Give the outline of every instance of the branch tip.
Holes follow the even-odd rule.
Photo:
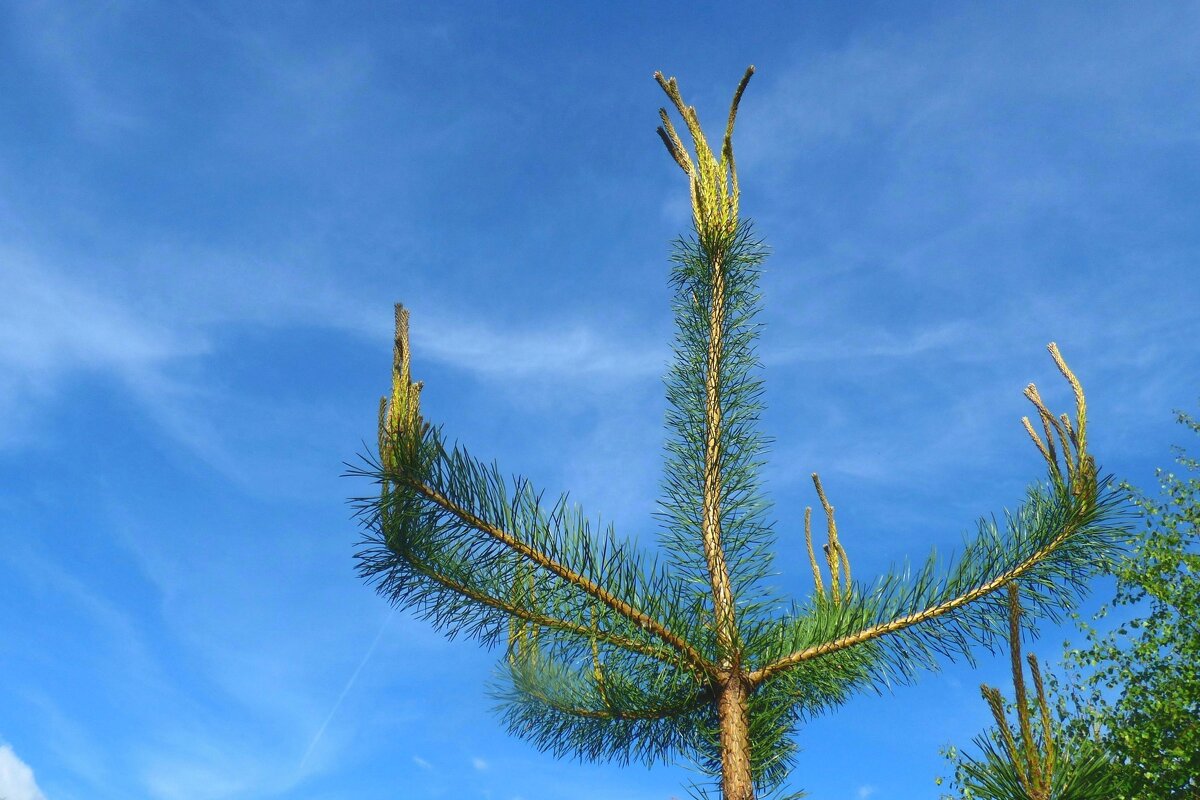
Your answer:
[[[849,592],[850,574],[848,556],[840,543],[835,518],[835,509],[828,500],[818,474],[814,472],[811,476],[827,519],[827,534],[828,544],[823,547],[831,577],[831,594],[834,602],[841,602],[844,590],[847,597]]]
[[[732,145],[732,135],[738,107],[743,93],[754,70],[752,65],[744,73],[733,96],[718,159],[705,137],[695,107],[686,104],[680,92],[676,78],[665,78],[661,71],[655,71],[654,77],[684,122],[693,143],[694,159],[681,142],[670,121],[665,109],[660,109],[660,116],[663,120],[663,130],[659,133],[673,158],[688,175],[694,222],[702,240],[718,241],[733,233],[738,223],[738,201],[740,193]]]
[[[812,507],[806,507],[804,518],[804,530],[807,550],[814,579],[814,585],[819,596],[824,597],[825,592],[822,575],[814,551],[811,525],[812,511]]]

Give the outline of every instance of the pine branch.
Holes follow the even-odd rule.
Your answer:
[[[673,648],[697,671],[709,673],[713,668],[690,644],[668,629],[665,623],[636,608],[581,574],[560,563],[546,553],[529,545],[516,536],[482,519],[450,500],[433,488],[418,481],[406,480],[407,484],[415,491],[442,509],[455,516],[468,526],[491,537],[529,561],[577,587],[604,605]]]
[[[716,620],[718,653],[723,670],[737,666],[738,637],[734,598],[721,534],[722,530],[721,519],[724,470],[720,461],[723,420],[721,397],[721,359],[725,349],[724,334],[726,291],[720,254],[712,254],[711,267],[713,284],[707,334],[706,368],[704,378],[705,416],[705,434],[701,536],[710,583]]]
[[[546,688],[549,682],[544,672],[522,678],[521,694],[526,701],[537,701],[553,712],[587,719],[619,722],[626,721],[661,720],[696,711],[712,701],[712,690],[707,687],[690,687],[690,691],[682,692],[680,698],[673,702],[630,702],[627,696],[619,703],[605,697],[607,690],[601,691],[599,682],[592,685],[596,688],[595,703],[588,704],[580,701],[578,697],[570,698],[556,697]],[[640,697],[644,701],[650,698]]]
[[[643,656],[680,665],[700,676],[711,677],[715,667],[653,611],[655,607],[679,620],[685,617],[670,611],[679,586],[659,569],[644,570],[641,558],[611,534],[596,541],[580,513],[567,511],[565,496],[547,513],[528,483],[518,478],[510,492],[494,467],[488,469],[457,448],[447,452],[438,429],[432,429],[419,414],[420,384],[412,382],[408,340],[408,313],[397,305],[392,393],[380,406],[380,458],[351,473],[371,477],[382,487],[378,498],[358,500],[359,512],[371,534],[359,554],[361,574],[370,580],[379,579],[397,604],[418,605],[436,599],[431,615],[440,619],[454,618],[487,641],[494,641],[505,618],[515,619],[537,631],[541,627],[588,641],[602,640]],[[541,600],[531,591],[517,592],[523,573],[540,585]],[[545,602],[576,617],[572,620],[537,605]],[[605,610],[597,619],[596,606]]]
[[[647,667],[613,681],[611,675],[603,689],[578,661],[538,658],[510,661],[504,684],[494,689],[510,731],[546,751],[593,760],[610,757],[625,762],[637,760],[650,764],[674,753],[691,751],[697,744],[697,732],[711,713],[712,690],[680,673]]]
[[[912,657],[927,649],[947,654],[957,652],[969,655],[968,641],[981,639],[986,645],[1005,619],[1001,608],[981,602],[1012,580],[1025,579],[1042,586],[1058,584],[1064,603],[1068,592],[1080,592],[1095,569],[1090,564],[1115,548],[1117,536],[1113,530],[1101,524],[1101,514],[1090,513],[1081,518],[1062,507],[1056,499],[1031,491],[1032,499],[1023,510],[1030,516],[1057,521],[1056,532],[1034,530],[1031,535],[1010,536],[1008,543],[995,529],[987,530],[987,521],[981,521],[982,535],[966,549],[962,563],[953,566],[945,576],[937,578],[937,559],[931,558],[913,580],[904,573],[883,577],[872,591],[858,590],[847,607],[863,610],[872,623],[862,628],[847,628],[835,621],[827,630],[833,635],[774,659],[750,673],[749,680],[756,686],[799,664],[891,636],[903,635],[904,641],[894,643],[898,658]],[[1110,517],[1118,499],[1112,494],[1093,508]],[[1031,540],[1045,542],[1015,562],[1007,557],[1030,546]],[[1019,532],[1019,521],[1009,533]],[[1082,536],[1087,543],[1072,542]],[[914,663],[900,671],[911,671]]]
[[[738,599],[735,628],[749,621],[772,602],[764,582],[771,572],[773,535],[764,517],[768,506],[759,489],[758,472],[767,440],[756,431],[763,384],[753,373],[758,364],[754,353],[757,325],[752,321],[758,309],[757,274],[766,253],[745,224],[720,245],[725,300],[719,325],[713,326],[714,256],[700,240],[677,241],[672,276],[678,332],[675,347],[676,361],[667,378],[669,438],[660,516],[665,524],[664,543],[674,569],[689,586],[706,588],[707,603],[713,603],[712,579],[723,559],[731,592]],[[713,334],[720,331],[720,358],[712,360]],[[713,514],[712,498],[719,493],[719,514]],[[715,481],[714,467],[720,471],[720,481]]]
[[[484,641],[493,641],[507,616],[587,640],[596,638],[668,664],[683,665],[703,676],[713,671],[710,663],[654,614],[653,607],[682,620],[683,614],[668,611],[674,606],[672,584],[660,570],[646,570],[611,536],[592,542],[584,520],[566,509],[564,498],[547,514],[527,484],[517,483],[510,501],[495,470],[486,470],[460,451],[448,455],[437,440],[438,432],[430,429],[424,451],[442,452],[428,468],[435,481],[420,481],[405,464],[396,462],[391,470],[373,463],[349,473],[369,477],[390,488],[383,497],[358,500],[368,536],[358,555],[362,577],[380,582],[380,586],[397,604],[416,607],[428,603],[435,617],[446,619],[453,611],[458,621],[472,624],[471,630],[491,629]],[[543,612],[532,597],[511,597],[520,569],[536,569],[544,603],[558,605],[575,619]],[[487,519],[503,518],[528,530],[522,536]],[[597,603],[606,611],[600,628],[587,619]],[[640,597],[652,606],[639,608],[622,597]],[[608,629],[629,626],[626,634]],[[472,601],[465,608],[460,599]]]
[[[528,607],[496,597],[460,581],[456,581],[439,572],[430,565],[410,556],[403,562],[411,571],[447,590],[454,595],[463,597],[534,627],[557,631],[596,643],[603,642],[656,660],[672,666],[678,665],[678,657],[674,652],[660,647],[652,647],[641,641],[622,636],[594,625],[585,625],[534,611]],[[397,577],[395,571],[395,554],[386,548],[381,552],[369,546],[357,554],[362,566],[361,571],[367,576],[383,574],[380,590],[389,594]]]
[[[1095,464],[1085,450],[1086,408],[1082,388],[1061,357],[1055,344],[1047,348],[1075,392],[1077,424],[1068,434],[1069,420],[1064,424],[1048,412],[1032,384],[1026,392],[1047,425],[1062,431],[1067,479],[1049,455],[1050,450],[1034,439],[1050,468],[1051,492],[1047,495],[1033,488],[1021,513],[1011,520],[1008,541],[981,522],[981,536],[968,547],[961,560],[942,581],[935,580],[936,561],[928,562],[907,599],[895,596],[896,589],[909,583],[901,576],[884,578],[870,596],[876,609],[868,617],[873,623],[858,629],[836,629],[835,635],[779,656],[749,674],[751,685],[759,685],[805,661],[821,658],[845,649],[924,626],[935,626],[950,639],[933,647],[963,650],[972,633],[957,616],[964,615],[983,631],[994,631],[1000,622],[995,605],[977,603],[1013,581],[1033,575],[1044,580],[1060,577],[1079,591],[1085,578],[1115,545],[1105,523],[1113,515],[1115,493],[1102,498],[1099,493],[1112,482],[1097,480]],[[900,647],[920,644],[921,631],[914,631]],[[1084,538],[1096,548],[1084,554],[1074,545]],[[881,618],[878,612],[891,608],[901,613]]]

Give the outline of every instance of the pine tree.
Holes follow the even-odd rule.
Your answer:
[[[451,635],[467,634],[490,646],[504,643],[498,691],[508,731],[560,756],[624,762],[688,759],[713,778],[725,800],[747,800],[783,787],[797,749],[792,737],[801,723],[862,690],[912,678],[944,656],[969,655],[972,643],[990,647],[1003,638],[1008,618],[1001,588],[1021,578],[1036,613],[1052,616],[1072,602],[1119,537],[1113,525],[1116,493],[1087,452],[1084,391],[1052,343],[1050,353],[1075,395],[1075,417],[1051,414],[1032,384],[1026,389],[1044,433],[1022,420],[1048,467],[1048,479],[1030,487],[1022,505],[999,521],[985,517],[955,562],[944,563],[931,556],[919,569],[903,567],[868,584],[854,581],[828,499],[816,474],[812,477],[826,518],[827,540],[820,560],[813,546],[811,508],[805,511],[804,529],[815,587],[811,597],[788,601],[771,588],[773,531],[758,478],[767,442],[757,428],[763,393],[755,350],[763,245],[739,214],[739,186],[731,139],[740,99],[754,70],[750,67],[736,88],[719,153],[710,149],[694,108],[685,105],[675,80],[655,74],[694,144],[689,153],[664,108],[658,133],[689,182],[694,231],[674,244],[672,280],[677,328],[674,363],[667,376],[668,430],[660,548],[640,548],[591,521],[564,496],[550,502],[523,478],[506,479],[498,467],[475,459],[421,416],[421,383],[412,380],[407,310],[397,305],[391,394],[380,402],[379,450],[351,472],[374,480],[379,494],[356,501],[365,536],[357,554],[359,574],[395,605],[411,609]]]

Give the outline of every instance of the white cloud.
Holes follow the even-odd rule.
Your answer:
[[[0,253],[0,314],[6,322],[0,330],[0,361],[6,368],[34,374],[51,372],[64,367],[85,366],[92,368],[123,370],[163,359],[174,352],[178,346],[166,332],[135,318],[127,309],[94,291],[90,291],[80,276],[66,277],[27,254],[8,250]]]
[[[488,769],[488,763],[483,759],[478,757],[474,757],[470,760],[472,764],[475,769],[480,771]]]
[[[423,758],[415,755],[412,758],[413,763],[422,769],[428,771],[433,769],[432,764]]]
[[[44,247],[0,246],[0,447],[29,437],[36,410],[81,374],[101,375],[118,381],[168,434],[223,472],[237,471],[221,435],[202,408],[216,406],[218,388],[204,382],[196,371],[178,368],[189,359],[217,356],[212,347],[213,333],[241,323],[265,327],[296,325],[328,327],[376,340],[385,359],[390,338],[391,314],[367,291],[342,292],[322,268],[256,261],[241,255],[148,245],[123,257],[121,270],[79,254],[46,253]],[[424,308],[413,315],[413,339],[421,358],[448,364],[483,379],[541,379],[592,384],[660,377],[668,358],[667,350],[630,341],[615,341],[593,325],[570,323],[565,328],[508,330],[458,319],[454,315]],[[147,261],[172,264],[176,282],[144,266]]]
[[[45,796],[37,785],[32,769],[18,757],[9,744],[0,745],[0,796],[8,800],[46,800]]]
[[[876,793],[876,787],[869,785],[865,785],[858,788],[857,793],[858,800],[865,800]]]
[[[108,375],[133,384],[174,358],[203,351],[203,345],[151,321],[89,285],[87,281],[52,268],[34,255],[10,249],[0,249],[0,350],[0,411],[7,421],[0,431],[0,443],[22,436],[29,421],[20,417],[31,407],[30,399],[52,395],[60,382],[67,374],[82,371]]]
[[[569,330],[502,331],[476,324],[433,319],[414,314],[412,325],[414,349],[436,360],[489,377],[553,377],[557,379],[574,377],[601,376],[624,378],[656,378],[662,374],[670,357],[664,345],[662,349],[612,342],[611,338],[589,327],[574,325]]]

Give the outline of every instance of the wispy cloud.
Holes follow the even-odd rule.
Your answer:
[[[433,765],[428,761],[420,756],[414,755],[412,758],[413,763],[420,768],[424,770],[429,771],[433,769]]]
[[[809,50],[781,72],[766,77],[748,102],[773,109],[769,115],[747,115],[742,123],[742,164],[769,164],[778,171],[781,160],[827,158],[830,150],[884,137],[892,158],[919,150],[951,148],[948,157],[967,152],[985,156],[963,166],[1000,177],[996,157],[1060,133],[1050,129],[1004,142],[989,142],[990,150],[975,149],[986,142],[942,135],[970,126],[979,131],[1001,128],[1013,120],[995,111],[1103,112],[1085,135],[1131,143],[1128,137],[1196,141],[1195,104],[1187,101],[1182,115],[1156,113],[1164,96],[1146,90],[1157,82],[1161,91],[1191,95],[1187,82],[1174,72],[1198,59],[1185,38],[1168,33],[1175,25],[1194,25],[1194,12],[1161,8],[1155,14],[1127,8],[1085,19],[1070,11],[1021,6],[1010,13],[962,13],[941,15],[918,36],[897,35],[890,25],[860,25],[844,46]],[[1083,96],[1096,100],[1095,105],[1064,107],[1064,98]],[[1077,35],[1064,39],[1060,32],[1071,25]],[[1017,178],[1022,174],[1010,168],[1002,171]]]
[[[47,800],[38,786],[32,768],[20,759],[9,744],[1,744],[0,749],[0,796],[8,800]]]
[[[375,301],[371,288],[340,289],[320,264],[290,270],[266,260],[247,264],[244,256],[152,247],[154,260],[172,264],[173,273],[208,276],[187,293],[131,266],[125,279],[138,287],[118,293],[104,278],[120,272],[110,266],[98,276],[86,255],[40,255],[35,247],[0,249],[0,410],[0,447],[36,442],[39,409],[54,401],[66,402],[81,377],[100,378],[135,402],[167,437],[239,484],[250,485],[258,478],[228,423],[262,417],[257,435],[269,434],[290,413],[287,404],[275,398],[257,408],[248,396],[233,398],[209,368],[237,339],[229,331],[301,328],[340,331],[369,340],[378,348],[384,370],[391,337],[390,308]],[[630,380],[658,379],[668,354],[630,339],[615,339],[584,324],[571,322],[565,330],[534,326],[508,330],[476,322],[464,323],[442,310],[425,308],[413,321],[414,344],[422,361],[448,365],[484,381],[521,379],[560,386],[578,384],[618,387]],[[151,255],[130,257],[137,263]]]
[[[240,268],[240,277],[200,288],[185,298],[149,282],[133,304],[87,279],[83,262],[65,269],[32,252],[9,248],[0,250],[0,314],[6,323],[0,328],[0,361],[10,379],[45,387],[51,379],[73,370],[108,372],[127,377],[144,375],[177,358],[211,354],[210,330],[239,322],[270,327],[300,323],[337,328],[376,339],[390,340],[391,320],[386,306],[327,288],[319,267],[315,273],[278,275],[268,265],[256,264],[257,280]],[[572,323],[566,329],[528,328],[509,330],[456,318],[435,309],[413,317],[413,336],[424,357],[484,376],[566,378],[593,375],[634,377],[657,376],[661,373],[669,353],[602,333],[584,324]],[[211,271],[215,263],[232,259],[181,252],[158,255],[172,261],[177,272]],[[267,290],[286,282],[287,292]]]
[[[505,330],[476,323],[449,320],[444,316],[425,319],[417,318],[412,322],[414,345],[431,358],[489,378],[515,379],[520,378],[575,379],[593,376],[622,379],[656,377],[662,374],[669,355],[665,348],[658,349],[618,338],[581,324],[573,324],[565,330],[529,328],[522,330]]]
[[[152,321],[90,283],[84,276],[63,272],[28,252],[0,248],[0,378],[0,404],[5,422],[0,428],[0,445],[24,438],[32,421],[32,400],[54,397],[65,379],[83,373],[127,383],[153,373],[171,360],[204,352],[205,346],[201,339]]]
[[[859,786],[857,793],[857,797],[860,800],[866,800],[877,793],[876,787],[869,785]]]
[[[977,326],[976,340],[1051,326],[1077,337],[1127,322],[1122,298],[1164,293],[1148,276],[1171,270],[1182,235],[1148,230],[1187,231],[1161,180],[1182,134],[1158,128],[1181,121],[1194,142],[1200,115],[1193,87],[1178,77],[1195,71],[1200,59],[1171,29],[1195,25],[1190,11],[1122,12],[1083,21],[1072,13],[1022,5],[1009,13],[942,14],[918,36],[898,35],[889,25],[860,25],[844,46],[812,50],[764,80],[747,99],[772,113],[746,116],[739,164],[760,174],[768,196],[761,219],[780,251],[802,257],[801,267],[775,279],[783,301],[821,316],[836,345],[838,324],[880,324],[895,329],[897,320],[915,312],[937,324]],[[1068,273],[1089,275],[1088,312],[1080,308],[1079,285],[1059,282]],[[1187,307],[1163,294],[1165,313]],[[851,160],[857,164],[851,174],[829,172]],[[1166,97],[1179,113],[1158,113]]]
[[[0,251],[0,313],[5,323],[0,329],[0,358],[6,367],[28,376],[52,373],[71,368],[128,371],[159,362],[185,351],[195,351],[197,344],[180,341],[176,332],[166,329],[95,287],[82,274],[66,274],[32,254],[6,249]]]

